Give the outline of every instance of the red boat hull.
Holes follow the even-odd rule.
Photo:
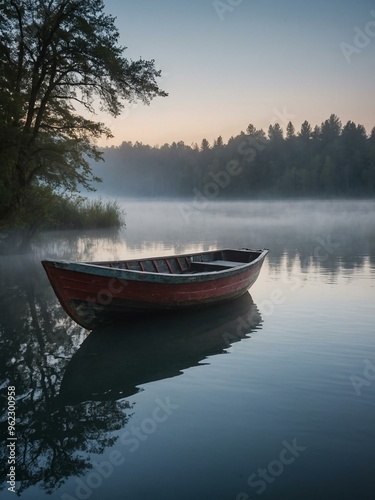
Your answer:
[[[245,264],[235,269],[214,273],[201,273],[193,275],[164,275],[148,273],[144,273],[80,264],[47,261],[43,261],[43,265],[56,294],[67,313],[79,324],[87,329],[91,329],[101,324],[111,323],[127,315],[170,310],[174,309],[199,307],[236,298],[246,292],[257,279],[263,263],[265,255],[261,259],[257,259],[253,264]]]

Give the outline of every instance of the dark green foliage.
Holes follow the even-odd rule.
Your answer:
[[[289,121],[287,125],[286,132],[287,139],[293,139],[295,136],[295,128],[293,124]]]
[[[206,138],[202,140],[201,147],[185,145],[182,141],[159,147],[153,147],[139,143],[124,143],[118,148],[113,147],[103,151],[106,162],[105,168],[96,167],[95,173],[104,179],[103,188],[112,194],[122,194],[137,196],[170,197],[175,196],[206,198],[283,196],[304,197],[336,197],[361,196],[372,197],[375,193],[375,127],[368,138],[363,126],[348,122],[343,128],[337,115],[331,115],[329,119],[314,128],[306,121],[302,124],[300,132],[296,133],[292,123],[287,123],[285,139],[280,124],[270,125],[267,138],[264,130],[258,130],[251,124],[236,137],[231,137],[226,145],[220,136],[211,148]],[[238,172],[234,175],[225,175],[227,167],[232,160],[238,162]]]
[[[18,252],[28,249],[35,233],[41,230],[58,229],[102,229],[107,228],[118,229],[125,225],[125,211],[116,200],[88,199],[78,196],[71,196],[56,194],[48,186],[36,186],[33,190],[27,193],[27,209],[22,207],[14,218],[14,228],[1,232],[0,253]]]
[[[110,130],[103,124],[81,116],[75,109],[86,109],[91,116],[95,113],[94,102],[99,101],[99,108],[114,116],[119,115],[126,101],[140,100],[147,104],[156,96],[165,96],[156,83],[156,79],[161,73],[154,68],[154,61],[131,61],[123,57],[124,48],[118,45],[119,34],[112,16],[105,14],[103,0],[0,0],[0,227],[11,227],[21,220],[23,212],[31,213],[30,198],[36,210],[38,196],[41,192],[39,188],[47,185],[56,192],[62,189],[71,192],[77,192],[81,186],[90,190],[91,182],[99,180],[91,173],[90,161],[98,161],[102,156],[94,141],[101,136],[111,136]],[[34,216],[47,204],[41,198],[41,204]]]
[[[93,200],[89,199],[78,198],[70,199],[62,197],[56,197],[55,203],[45,222],[44,229],[91,229],[114,228],[119,228],[125,225],[124,216],[124,212],[120,205],[117,201],[97,199]]]

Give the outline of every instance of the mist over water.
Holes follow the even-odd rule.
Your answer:
[[[71,252],[73,258],[86,260],[91,258],[89,253],[102,252],[102,256],[120,251],[119,257],[137,254],[141,251],[147,254],[157,248],[163,253],[170,251],[177,253],[184,250],[218,247],[244,247],[261,248],[266,247],[270,249],[270,258],[279,256],[283,251],[301,248],[313,244],[317,237],[329,236],[340,241],[341,251],[348,251],[353,247],[364,246],[369,255],[373,244],[375,229],[375,201],[319,201],[315,200],[303,201],[236,201],[218,202],[212,201],[201,204],[184,200],[164,201],[160,202],[117,198],[125,210],[126,227],[119,232],[107,231],[74,231],[50,232],[42,236],[40,244],[36,243],[35,248],[41,254],[62,252],[58,245],[64,245],[64,241],[76,241],[76,246],[72,247],[67,243],[66,253]],[[103,240],[100,246],[98,240]]]
[[[264,266],[271,266],[277,274],[282,261],[287,265],[299,265],[301,269],[306,268],[308,264],[335,270],[343,266],[349,268],[367,261],[374,265],[375,245],[375,205],[373,201],[290,201],[209,203],[200,210],[193,204],[187,205],[185,201],[152,202],[121,200],[126,211],[126,228],[117,233],[99,232],[83,234],[71,234],[72,241],[62,245],[60,238],[43,237],[42,253],[54,256],[75,260],[119,259],[141,255],[152,256],[174,254],[218,248],[267,248],[271,250]],[[64,232],[63,241],[68,236]],[[67,253],[61,254],[63,247]]]
[[[24,499],[59,498],[123,499],[152,499],[244,499],[255,498],[295,500],[373,498],[372,473],[375,444],[374,418],[375,414],[375,312],[375,201],[247,201],[198,203],[181,200],[155,202],[120,199],[126,211],[126,227],[119,231],[64,231],[43,233],[27,255],[0,256],[1,280],[0,356],[4,384],[16,385],[18,400],[18,487]],[[89,333],[70,320],[57,301],[39,262],[44,257],[84,261],[173,254],[223,247],[269,248],[270,252],[255,285],[242,301],[202,313],[174,314],[162,320],[148,318]]]

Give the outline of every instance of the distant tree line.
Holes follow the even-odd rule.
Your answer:
[[[181,141],[154,147],[137,142],[124,142],[119,146],[104,149],[105,165],[91,165],[94,173],[105,181],[100,187],[102,192],[107,190],[110,194],[161,197],[173,196],[214,198],[279,197],[350,197],[354,196],[373,197],[375,193],[375,126],[369,136],[363,126],[349,120],[343,127],[339,118],[333,114],[319,126],[313,127],[305,120],[298,132],[290,121],[284,131],[278,123],[269,126],[267,134],[251,124],[236,137],[231,137],[225,145],[221,136],[210,145],[206,138],[199,144],[187,145]]]

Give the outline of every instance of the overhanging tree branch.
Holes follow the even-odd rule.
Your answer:
[[[154,62],[145,60],[131,61],[124,57],[125,48],[118,45],[119,35],[112,16],[105,14],[103,0],[0,0],[0,222],[7,220],[12,213],[21,210],[26,191],[31,190],[40,183],[48,183],[56,171],[55,186],[64,165],[66,178],[61,178],[60,185],[78,186],[80,182],[88,187],[92,174],[85,157],[101,158],[101,153],[92,141],[103,135],[110,137],[110,131],[103,124],[85,119],[76,112],[74,105],[83,105],[91,114],[95,111],[93,103],[98,98],[100,108],[115,116],[120,114],[125,102],[140,100],[146,104],[158,96],[163,97],[168,95],[156,84],[161,72],[155,69]]]

